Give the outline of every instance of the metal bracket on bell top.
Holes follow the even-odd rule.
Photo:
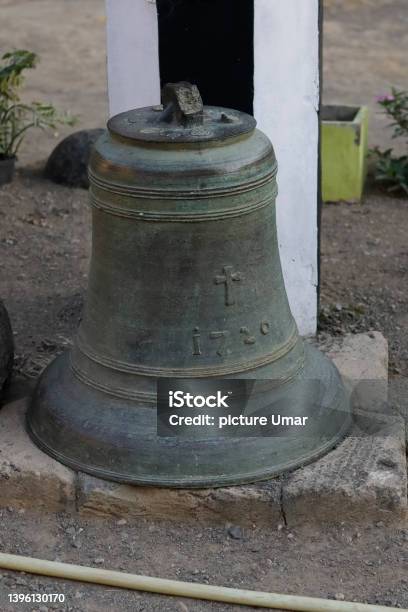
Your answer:
[[[199,125],[203,123],[204,116],[203,103],[200,93],[196,85],[191,84],[187,82],[180,82],[178,83],[168,83],[163,87],[161,96],[164,109],[161,119],[169,123],[174,122],[182,126]]]

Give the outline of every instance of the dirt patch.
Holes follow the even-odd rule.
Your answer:
[[[15,336],[16,356],[15,371],[35,378],[53,356],[68,346],[79,321],[88,268],[90,248],[90,219],[87,192],[79,189],[75,190],[55,185],[32,172],[19,171],[15,181],[0,190],[0,215],[2,230],[0,240],[1,288],[10,316]]]
[[[334,598],[343,596],[347,599],[405,607],[408,603],[407,556],[408,531],[404,529],[390,529],[379,523],[360,532],[345,524],[329,529],[289,531],[283,526],[277,530],[260,529],[255,526],[246,530],[223,528],[179,527],[143,520],[130,524],[119,521],[77,520],[64,516],[51,517],[22,514],[11,508],[1,512],[2,529],[0,535],[1,548],[13,553],[38,556],[44,558],[182,580],[254,589]],[[7,603],[7,594],[13,592],[65,593],[65,605],[46,604],[48,609],[78,612],[95,612],[120,610],[132,612],[245,611],[251,608],[128,592],[115,589],[16,574],[2,571],[0,579],[0,607],[6,612],[22,609]],[[32,609],[24,603],[24,610]]]
[[[324,205],[323,212],[321,258],[321,308],[320,329],[331,333],[358,332],[373,329],[382,331],[388,340],[390,347],[390,373],[408,376],[408,350],[407,331],[408,293],[405,278],[408,271],[408,250],[406,238],[408,211],[408,200],[388,197],[383,194],[369,193],[361,205],[335,204]]]
[[[390,131],[387,127],[388,121],[383,115],[375,101],[376,97],[389,91],[391,85],[408,90],[408,74],[405,68],[408,51],[408,8],[405,0],[324,0],[324,22],[323,39],[324,43],[323,60],[323,99],[325,103],[358,104],[369,106],[370,112],[369,141],[371,146],[378,145],[385,147],[392,146],[403,152],[404,143],[398,144],[390,139]]]

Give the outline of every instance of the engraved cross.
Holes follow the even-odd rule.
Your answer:
[[[235,300],[232,294],[233,282],[237,282],[243,279],[241,272],[233,272],[233,266],[224,266],[223,269],[224,274],[215,276],[214,280],[215,284],[225,284],[225,302],[226,306],[235,304]]]

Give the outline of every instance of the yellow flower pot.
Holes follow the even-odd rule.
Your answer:
[[[367,170],[368,128],[368,108],[364,106],[360,107],[340,105],[322,106],[321,119],[322,123],[321,142],[322,177],[322,195],[323,201],[344,201],[359,202],[362,196]]]

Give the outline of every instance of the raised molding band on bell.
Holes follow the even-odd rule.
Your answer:
[[[177,190],[173,189],[165,188],[160,189],[148,188],[143,189],[137,186],[125,185],[118,183],[103,181],[100,176],[89,169],[88,173],[91,185],[91,189],[94,193],[96,187],[108,193],[146,199],[169,200],[173,199],[180,200],[195,200],[206,199],[225,196],[229,198],[236,194],[246,193],[264,185],[274,180],[277,174],[277,163],[276,159],[270,171],[252,181],[248,181],[244,183],[238,183],[234,186],[232,185],[227,189],[221,187],[215,188],[208,188],[202,187],[195,189],[184,190],[182,189]],[[274,186],[276,190],[276,184]]]
[[[299,342],[298,332],[295,325],[292,332],[284,344],[274,347],[273,352],[265,354],[255,359],[238,362],[230,362],[224,366],[219,364],[212,367],[175,368],[151,367],[141,364],[118,361],[96,353],[80,339],[82,338],[78,335],[74,353],[75,357],[80,354],[97,364],[118,372],[151,377],[176,377],[191,378],[214,377],[247,372],[272,363],[280,359],[294,349]],[[73,357],[72,362],[76,372],[81,371],[81,369],[77,364],[77,359]],[[303,350],[299,350],[299,357],[297,362],[303,363]]]
[[[268,197],[255,203],[227,209],[221,209],[213,211],[183,213],[185,212],[167,212],[163,211],[153,212],[146,209],[140,210],[136,208],[132,209],[127,209],[116,206],[111,206],[108,202],[104,202],[98,199],[90,193],[90,202],[92,206],[106,213],[117,216],[142,221],[194,222],[207,221],[231,218],[244,215],[249,214],[273,203],[277,194],[277,189],[275,186]]]

